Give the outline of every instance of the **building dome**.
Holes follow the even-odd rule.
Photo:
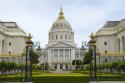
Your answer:
[[[70,24],[69,25],[68,21],[65,20],[64,14],[62,10],[62,8],[61,8],[58,18],[52,25],[51,31],[53,32],[54,31],[72,31]]]

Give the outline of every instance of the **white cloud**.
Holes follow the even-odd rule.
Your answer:
[[[121,17],[124,17],[124,13],[122,12],[125,12],[124,5],[125,0],[93,0],[95,1],[89,0],[62,0],[62,3],[58,3],[60,2],[59,0],[55,1],[49,0],[2,0],[0,4],[0,20],[7,21],[15,21],[27,32],[28,32],[32,33],[34,37],[33,40],[36,41],[41,41],[41,44],[43,48],[48,42],[48,32],[50,29],[52,24],[56,19],[58,15],[59,9],[60,6],[63,5],[63,7],[66,19],[71,23],[73,30],[74,28],[75,34],[76,43],[80,46],[82,41],[86,41],[89,39],[88,35],[92,32],[96,32],[104,23],[106,21],[111,19],[118,20],[115,18],[122,19]]]

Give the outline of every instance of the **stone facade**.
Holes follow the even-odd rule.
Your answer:
[[[96,43],[97,49],[100,53],[100,59],[101,63],[108,63],[112,62],[117,61],[125,60],[125,19],[120,20],[122,21],[107,21],[105,25],[99,30],[97,31],[96,36],[96,41],[97,41]],[[97,60],[99,60],[98,58]]]
[[[13,62],[20,63],[21,61],[21,56],[23,52],[25,49],[26,44],[25,43],[25,39],[26,33],[14,22],[4,22],[0,21],[0,61],[3,60]]]

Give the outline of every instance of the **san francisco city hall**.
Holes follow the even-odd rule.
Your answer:
[[[41,55],[39,59],[40,63],[38,64],[47,62],[49,66],[50,69],[59,70],[66,70],[75,68],[72,65],[72,61],[75,60],[82,60],[83,56],[82,55],[81,48],[76,48],[76,45],[74,41],[74,33],[71,27],[71,26],[67,20],[65,19],[64,14],[61,8],[59,15],[57,19],[52,25],[52,27],[49,32],[48,37],[49,35],[49,40],[47,46],[46,44],[46,48],[42,48],[41,53]]]

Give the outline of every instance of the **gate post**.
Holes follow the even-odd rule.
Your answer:
[[[25,71],[25,75],[24,82],[32,82],[32,45],[33,43],[31,39],[32,38],[30,34],[28,34],[30,35],[26,37],[26,58]]]
[[[96,44],[95,35],[94,37],[93,32],[90,36],[91,40],[89,42],[90,49],[89,47],[90,51],[90,79],[88,80],[92,81],[96,81],[97,79],[96,75],[97,71],[96,64]]]

